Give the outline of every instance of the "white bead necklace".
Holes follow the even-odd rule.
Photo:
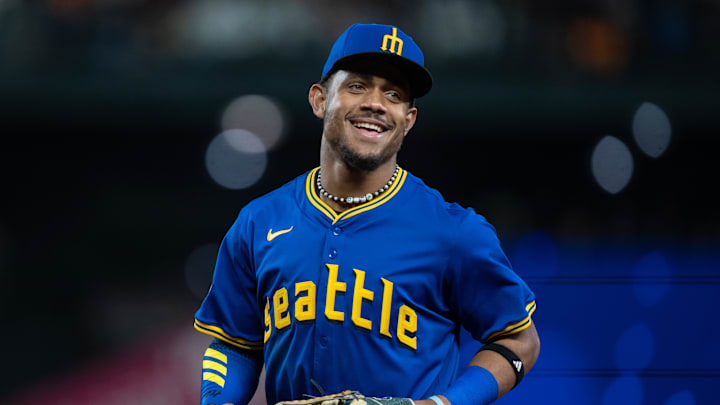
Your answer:
[[[318,170],[317,180],[316,184],[319,192],[324,196],[334,201],[349,204],[366,203],[364,202],[370,201],[390,188],[394,182],[399,172],[399,167],[397,164],[395,170],[389,181],[380,189],[374,193],[369,193],[361,197],[343,197],[333,196],[324,189],[321,183],[321,170]]]

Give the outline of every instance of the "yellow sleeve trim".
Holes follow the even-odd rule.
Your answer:
[[[227,367],[220,364],[212,360],[203,360],[202,364],[202,368],[204,369],[208,369],[216,371],[224,376],[228,375],[227,374]]]
[[[508,326],[502,330],[495,332],[489,335],[487,339],[480,342],[486,343],[495,339],[501,336],[510,335],[517,333],[529,327],[532,323],[531,317],[534,312],[536,308],[535,300],[526,305],[526,310],[528,314],[524,319],[516,323],[512,324]]]
[[[240,338],[232,337],[216,326],[205,324],[195,319],[195,323],[194,325],[195,329],[203,333],[216,337],[221,340],[247,350],[261,350],[265,347],[263,341],[254,342],[248,341]]]
[[[224,389],[225,379],[216,374],[209,372],[204,372],[203,375],[203,380],[205,380],[213,382],[217,384]]]

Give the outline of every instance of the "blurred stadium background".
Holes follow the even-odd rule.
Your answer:
[[[720,120],[720,2],[716,0],[426,1],[97,0],[0,0],[0,131],[2,135],[3,207],[0,223],[0,276],[4,370],[0,382],[0,404],[199,404],[200,359],[208,338],[192,330],[192,318],[209,284],[216,248],[242,205],[316,165],[321,128],[307,105],[307,89],[318,78],[332,41],[354,22],[388,23],[401,27],[421,45],[435,80],[434,90],[419,102],[419,120],[400,154],[400,164],[456,202],[473,207],[495,224],[507,254],[537,294],[536,322],[543,346],[538,364],[522,385],[498,403],[573,404],[712,404],[720,378],[719,328],[711,309],[720,289],[720,219],[717,188]]]

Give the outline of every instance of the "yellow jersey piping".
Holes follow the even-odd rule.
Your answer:
[[[319,198],[314,186],[316,179],[316,175],[320,168],[318,167],[310,172],[306,180],[306,192],[309,200],[314,206],[332,220],[333,224],[341,220],[346,219],[361,213],[375,208],[385,203],[395,196],[403,185],[408,173],[404,169],[400,168],[396,180],[390,188],[378,198],[367,202],[357,206],[338,214],[323,201]]]
[[[261,341],[253,342],[231,336],[218,327],[202,323],[202,322],[195,320],[194,326],[196,330],[215,337],[226,342],[247,350],[262,350],[265,344]]]
[[[316,175],[320,168],[319,166],[311,171],[307,177],[306,182],[306,193],[308,198],[313,205],[327,216],[334,222],[337,217],[337,215],[332,208],[331,208],[320,199],[317,195],[314,187]]]
[[[529,327],[532,323],[531,317],[534,312],[536,308],[535,300],[526,305],[526,310],[528,314],[524,319],[516,323],[512,324],[508,326],[502,330],[495,332],[489,335],[487,339],[483,340],[482,343],[486,343],[495,339],[501,336],[514,334],[519,332]]]

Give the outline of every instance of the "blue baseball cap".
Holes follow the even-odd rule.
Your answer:
[[[396,66],[408,79],[413,97],[420,97],[428,93],[432,86],[432,78],[429,71],[424,67],[424,55],[412,38],[396,27],[388,25],[370,24],[354,24],[347,29],[337,40],[333,46],[322,73],[322,77],[335,70],[344,69],[352,70],[353,65],[360,61],[373,60],[384,62]]]

